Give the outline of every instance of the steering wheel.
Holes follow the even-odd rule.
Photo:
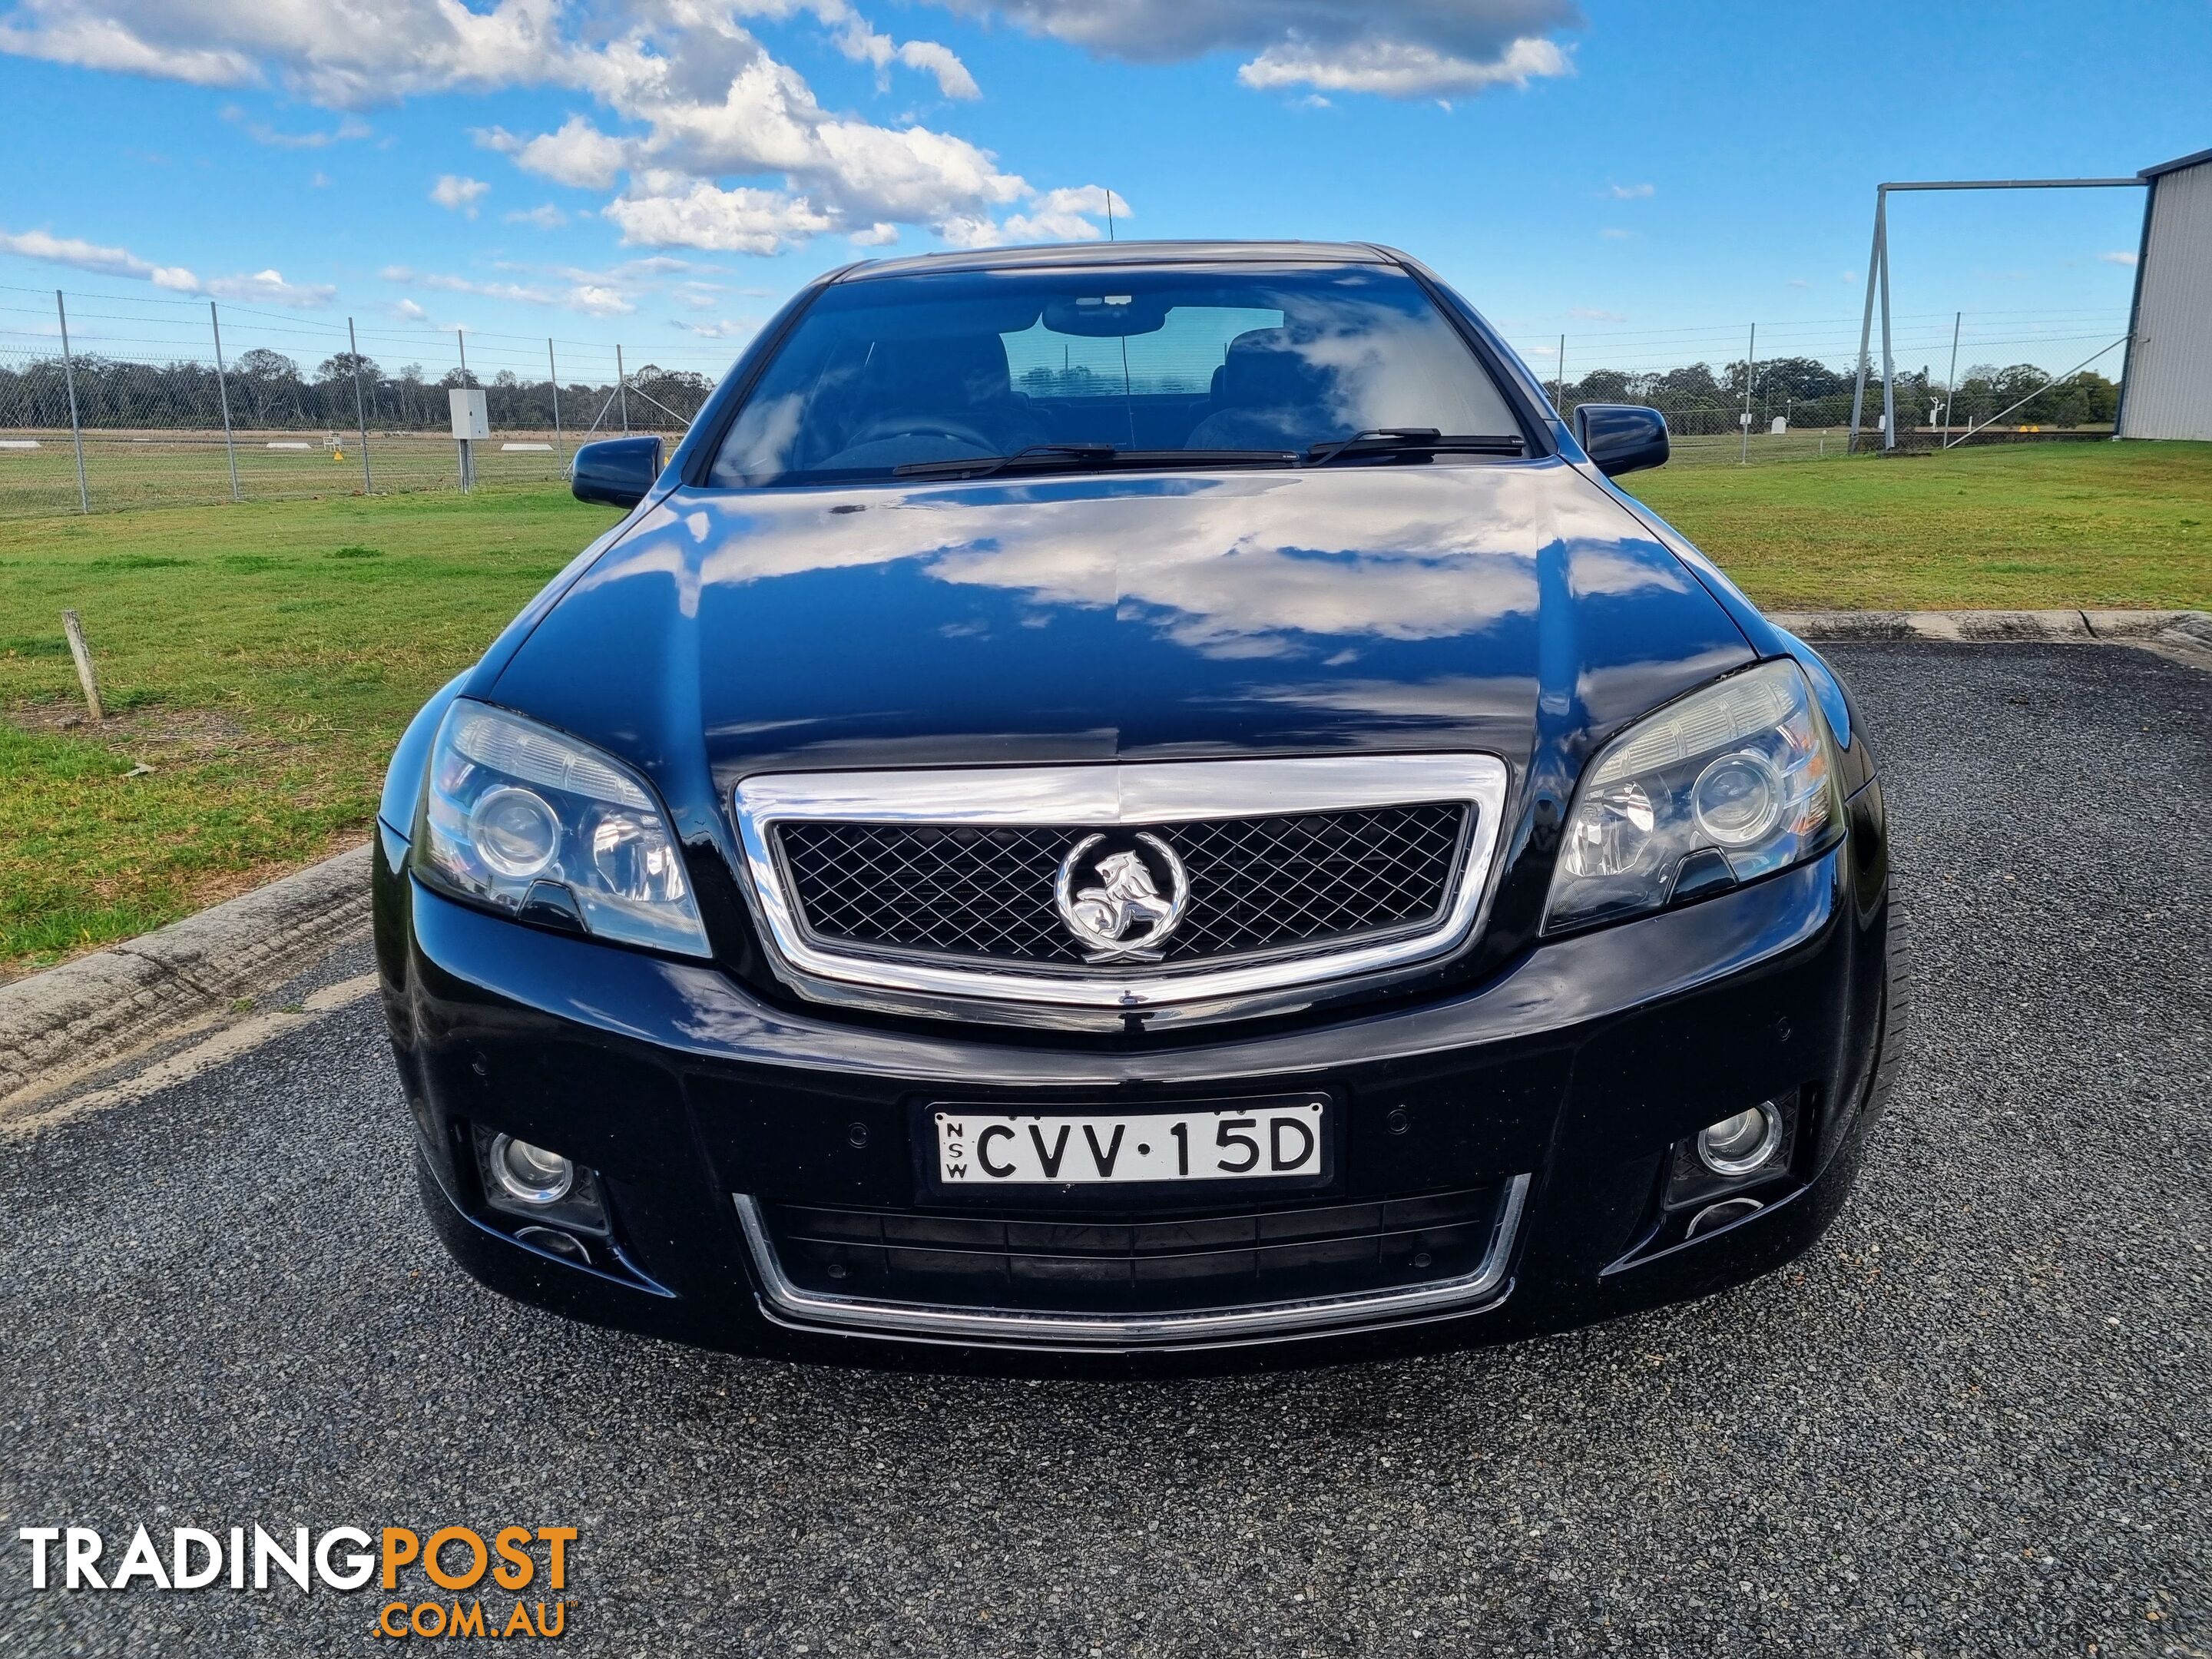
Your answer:
[[[844,449],[850,450],[868,444],[902,437],[929,435],[941,437],[973,446],[981,455],[996,454],[1000,445],[974,426],[934,416],[893,415],[878,417],[845,440]]]

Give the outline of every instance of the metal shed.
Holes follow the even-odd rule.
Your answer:
[[[2126,438],[2212,440],[2212,149],[2145,169],[2141,176],[2148,188],[2136,273],[2117,435]]]

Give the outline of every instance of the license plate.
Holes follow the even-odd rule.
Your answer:
[[[1158,1113],[1104,1115],[996,1115],[943,1106],[933,1109],[937,1179],[946,1188],[964,1188],[1317,1178],[1326,1173],[1327,1101],[1316,1097],[1291,1098]]]

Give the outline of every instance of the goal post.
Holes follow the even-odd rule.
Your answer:
[[[1895,449],[1897,439],[1887,215],[1887,195],[1893,191],[2015,190],[2143,187],[2147,181],[2140,177],[2054,179],[1892,181],[1877,185],[1873,230],[1847,453],[1857,452],[1866,387],[1870,368],[1870,349],[1874,316],[1878,297],[1881,316],[1883,389],[1882,448]]]

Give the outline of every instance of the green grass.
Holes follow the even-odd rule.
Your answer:
[[[2212,444],[2091,442],[1992,447],[1904,459],[1863,458],[1765,466],[1670,468],[1629,477],[1623,483],[1698,544],[1761,605],[1778,610],[1877,609],[2212,608]]]
[[[174,508],[0,523],[0,978],[165,922],[346,844],[365,832],[389,748],[427,693],[471,661],[538,588],[614,516],[542,488]],[[1662,470],[1628,482],[1766,605],[1778,608],[2212,606],[2212,445],[2083,445],[1972,452],[1913,461],[1861,459]],[[96,733],[85,724],[58,615],[66,607],[82,612],[112,714]]]
[[[93,511],[232,502],[232,474],[221,434],[95,431],[85,435],[83,456],[86,494]],[[238,490],[246,502],[351,494],[362,486],[360,453],[354,434],[240,432],[235,448]],[[77,511],[79,500],[75,449],[66,430],[34,434],[40,448],[0,451],[0,520]],[[458,453],[452,440],[441,434],[373,434],[370,471],[378,493],[453,489],[457,483]],[[554,451],[507,451],[496,441],[477,446],[477,477],[483,486],[555,484],[575,437],[568,434]],[[270,450],[270,437],[314,446],[306,450]],[[342,460],[321,446],[327,434],[340,440]],[[555,434],[520,433],[516,441],[551,442]]]
[[[552,489],[171,509],[0,524],[0,978],[165,922],[356,840],[372,816],[384,757],[427,693],[471,661],[537,589],[615,516]],[[112,717],[96,733],[80,720],[82,701],[58,620],[64,607],[81,611]]]

